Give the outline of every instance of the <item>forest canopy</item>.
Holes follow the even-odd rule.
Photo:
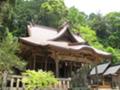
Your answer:
[[[96,48],[100,49],[104,51],[107,51],[113,54],[113,63],[119,63],[120,61],[120,12],[111,12],[104,16],[102,14],[98,13],[99,14],[91,13],[90,15],[86,15],[85,13],[80,11],[74,7],[68,8],[65,6],[64,1],[65,0],[4,0],[0,1],[0,43],[2,43],[2,41],[6,36],[6,32],[5,28],[8,28],[9,31],[14,37],[27,36],[26,26],[30,23],[39,24],[53,27],[57,28],[65,21],[69,21],[71,30],[76,33],[80,33],[81,36],[91,45]]]

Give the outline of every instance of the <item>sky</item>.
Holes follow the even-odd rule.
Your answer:
[[[100,13],[104,15],[110,12],[115,11],[120,11],[120,0],[65,0],[65,3],[68,8],[72,6],[74,6],[81,11],[86,12],[84,13],[89,14],[93,12],[96,13]]]

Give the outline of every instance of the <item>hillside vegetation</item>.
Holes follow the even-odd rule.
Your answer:
[[[113,63],[119,63],[120,61],[120,12],[111,12],[104,16],[99,13],[98,14],[92,13],[89,15],[87,15],[83,12],[81,12],[74,7],[68,8],[65,6],[64,1],[65,0],[4,0],[0,1],[0,45],[2,44],[6,37],[6,31],[13,35],[13,37],[27,36],[26,26],[31,22],[35,24],[39,24],[46,25],[52,27],[58,28],[64,21],[69,21],[71,30],[76,33],[80,33],[81,36],[92,46],[96,48],[100,49],[104,51],[107,51],[113,54]],[[0,58],[2,57],[0,51]],[[7,28],[8,30],[5,29]]]

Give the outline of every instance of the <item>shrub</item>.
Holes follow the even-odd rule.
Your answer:
[[[57,83],[57,80],[54,76],[52,72],[45,72],[41,70],[37,71],[31,70],[27,70],[24,74],[23,72],[24,78],[23,76],[23,80],[22,80],[25,85],[26,90],[28,90],[41,89],[49,87],[51,85],[53,85]]]

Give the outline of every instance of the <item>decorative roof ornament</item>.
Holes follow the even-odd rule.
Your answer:
[[[70,26],[69,27],[69,23],[70,22],[66,21],[58,28],[58,32],[62,30],[62,28],[67,27],[69,28]]]

